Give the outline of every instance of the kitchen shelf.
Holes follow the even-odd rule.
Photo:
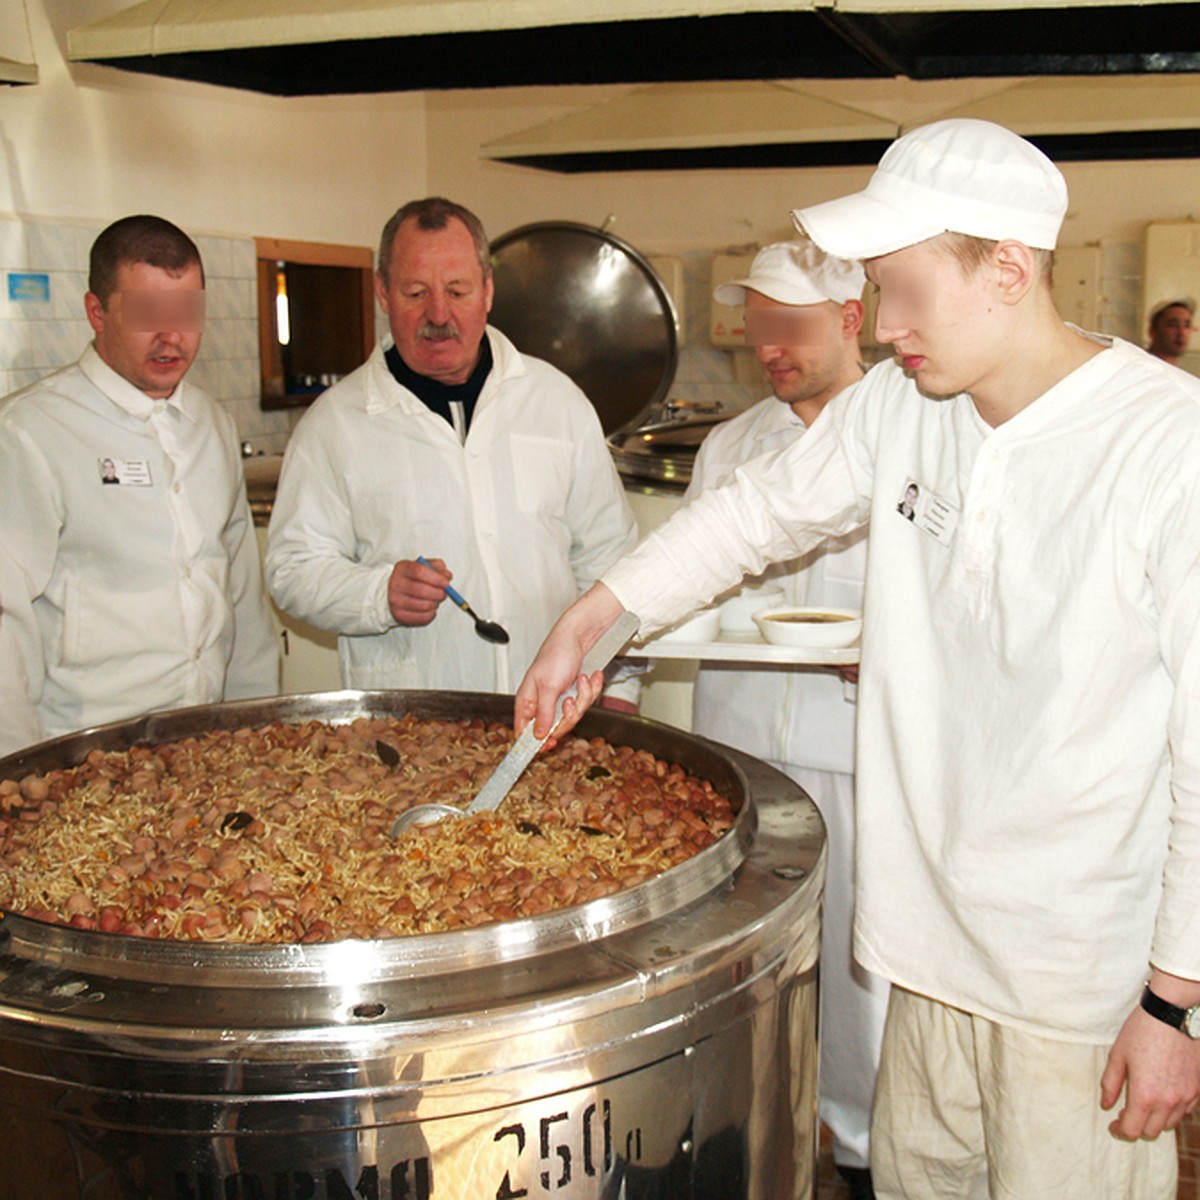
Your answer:
[[[811,665],[836,667],[858,664],[861,649],[857,643],[847,648],[826,648],[776,645],[767,643],[756,634],[721,633],[714,642],[689,642],[652,639],[643,645],[634,644],[623,652],[622,657],[657,660],[688,660],[766,664]]]

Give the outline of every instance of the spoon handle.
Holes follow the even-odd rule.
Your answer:
[[[448,582],[445,587],[446,594],[456,605],[465,610],[469,610],[469,606],[463,597]],[[436,570],[431,562],[422,556],[417,556],[416,561],[432,569]]]
[[[554,726],[543,738],[537,738],[534,733],[534,721],[530,722],[482,787],[465,811],[471,813],[493,810],[501,803],[559,722],[565,700],[576,695],[575,682],[557,700]],[[579,674],[590,675],[595,671],[603,669],[639,628],[639,618],[634,614],[625,610],[585,656]]]

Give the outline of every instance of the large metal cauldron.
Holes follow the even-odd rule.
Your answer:
[[[785,1200],[813,1193],[816,1132],[816,979],[824,838],[816,808],[790,780],[756,760],[643,719],[596,711],[581,731],[653,751],[711,779],[741,805],[733,831],[698,857],[626,894],[540,917],[447,934],[386,941],[262,947],[159,942],[51,927],[10,915],[0,920],[0,1196],[7,1200],[427,1200],[543,1198]],[[512,698],[461,693],[343,692],[184,710],[60,739],[0,762],[0,779],[78,762],[92,749],[168,740],[205,729],[318,717],[335,721],[396,712],[509,719]]]

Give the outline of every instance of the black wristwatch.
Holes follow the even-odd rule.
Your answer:
[[[1147,983],[1143,991],[1140,1002],[1142,1009],[1154,1017],[1179,1030],[1192,1039],[1200,1039],[1200,1003],[1185,1009],[1173,1004],[1156,995]]]

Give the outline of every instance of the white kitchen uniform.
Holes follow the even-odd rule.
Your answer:
[[[784,450],[740,468],[731,486],[711,491],[683,510],[605,577],[610,588],[653,632],[741,578],[871,521],[859,712],[856,957],[863,965],[922,995],[1034,1034],[1074,1042],[1109,1043],[1137,1002],[1148,963],[1186,978],[1200,978],[1200,518],[1200,383],[1124,342],[1115,341],[1011,419],[992,430],[964,394],[944,401],[924,397],[893,362],[878,365],[852,395],[833,400],[805,436]],[[912,521],[896,509],[914,482],[920,494]]]
[[[11,751],[29,743],[31,731],[49,737],[157,710],[276,693],[279,655],[268,614],[233,423],[206,395],[183,380],[168,401],[154,401],[115,372],[89,347],[79,362],[0,402],[0,664],[20,662],[21,669],[0,671],[0,749]]]
[[[366,364],[323,395],[301,420],[288,445],[269,532],[266,570],[271,590],[281,608],[318,627],[337,632],[343,683],[356,688],[424,688],[511,692],[557,617],[636,541],[636,528],[594,411],[586,397],[566,376],[545,362],[520,354],[507,338],[489,327],[494,363],[480,395],[465,439],[394,378],[378,345]],[[399,627],[390,613],[386,588],[395,562],[420,556],[443,559],[453,574],[453,586],[482,618],[501,623],[512,639],[501,647],[480,639],[469,616],[447,600],[427,627]],[[637,680],[615,686],[636,697]]]
[[[854,688],[829,669],[771,665],[754,669],[732,664],[704,664],[694,687],[693,731],[766,760],[804,787],[822,811],[827,830],[827,868],[822,922],[820,1115],[833,1132],[835,1159],[841,1165],[867,1167],[871,1107],[888,995],[888,983],[853,964],[852,947],[854,899]],[[730,476],[743,463],[786,446],[805,434],[806,426],[790,405],[773,396],[711,430],[697,454],[685,503]],[[750,583],[768,582],[783,589],[785,605],[862,608],[866,561],[866,528],[862,528],[804,555],[775,565]]]

